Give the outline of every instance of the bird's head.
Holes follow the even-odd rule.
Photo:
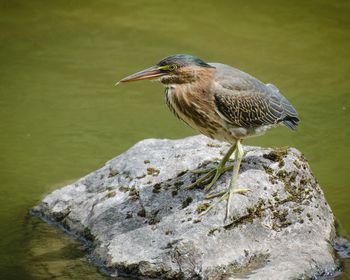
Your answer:
[[[194,56],[183,54],[179,54],[170,56],[163,59],[155,65],[149,68],[126,77],[119,81],[118,83],[122,83],[143,80],[153,80],[157,79],[164,84],[177,84],[193,82],[200,77],[200,74],[214,67],[206,63],[200,59]]]

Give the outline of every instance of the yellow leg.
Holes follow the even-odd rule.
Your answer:
[[[226,211],[225,220],[229,217],[230,211],[230,205],[232,197],[234,193],[244,193],[250,190],[245,189],[239,189],[236,187],[238,175],[241,163],[244,153],[243,148],[240,142],[240,140],[237,141],[236,156],[236,161],[233,169],[233,173],[229,188],[227,192],[228,193]]]
[[[236,184],[241,163],[244,153],[240,140],[238,140],[235,146],[236,146],[235,155],[235,159],[236,161],[234,165],[232,178],[228,189],[224,191],[214,194],[207,196],[207,200],[218,196],[221,196],[218,200],[212,203],[208,209],[200,214],[201,216],[205,214],[209,211],[217,204],[222,201],[227,199],[227,202],[225,216],[225,220],[229,217],[230,211],[230,204],[232,197],[234,193],[244,193],[250,191],[247,189],[240,189],[236,188]]]
[[[208,173],[202,177],[195,182],[188,186],[188,189],[191,189],[214,175],[214,177],[208,185],[206,186],[205,191],[209,191],[222,174],[224,173],[232,167],[225,167],[226,162],[227,162],[232,154],[235,150],[236,148],[236,144],[233,144],[225,155],[222,159],[217,167],[212,169],[208,169],[203,171],[196,171],[193,173]]]

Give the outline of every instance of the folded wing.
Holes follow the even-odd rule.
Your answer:
[[[265,84],[250,75],[239,70],[226,65],[214,63],[213,65],[217,70],[214,87],[214,94],[216,109],[219,115],[234,126],[241,127],[256,127],[264,125],[272,125],[282,123],[289,128],[295,130],[299,120],[297,112],[289,102],[279,91],[273,84]]]

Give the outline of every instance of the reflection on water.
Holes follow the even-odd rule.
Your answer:
[[[78,178],[99,167],[106,161],[143,138],[179,138],[196,133],[170,115],[164,103],[161,86],[155,83],[137,83],[127,86],[113,87],[114,83],[122,77],[153,64],[163,57],[175,53],[188,53],[196,55],[209,62],[214,61],[230,64],[250,73],[264,81],[276,84],[298,110],[301,117],[299,132],[293,133],[283,128],[274,129],[262,137],[249,141],[250,145],[275,146],[295,146],[306,155],[345,233],[350,233],[349,203],[347,159],[349,155],[349,97],[350,1],[288,1],[282,2],[274,0],[266,1],[152,1],[11,1],[1,0],[0,5],[0,160],[1,180],[0,213],[1,228],[0,237],[0,279],[105,279],[94,267],[89,265],[79,244],[56,229],[37,221],[26,221],[27,209],[35,204],[48,192],[57,187],[56,183]],[[338,278],[350,277],[350,271]]]
[[[98,280],[107,279],[109,278],[98,273],[97,272],[97,268],[87,264],[85,247],[81,245],[81,243],[67,236],[62,236],[61,232],[56,228],[43,223],[35,218],[30,218],[26,226],[27,233],[29,237],[27,254],[29,263],[25,263],[29,269],[30,274],[33,279],[73,279],[77,277],[77,275],[84,275],[84,279],[91,279]],[[60,238],[56,238],[59,234]]]

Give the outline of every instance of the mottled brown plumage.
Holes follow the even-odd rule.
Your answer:
[[[160,81],[166,85],[165,92],[165,96],[166,102],[169,108],[177,117],[185,122],[191,127],[208,136],[214,138],[221,126],[216,112],[208,109],[213,107],[215,102],[213,95],[209,94],[207,89],[211,87],[214,72],[212,68],[206,68],[202,69],[200,68],[195,70],[197,75],[195,79],[192,76],[192,82],[188,83],[174,84],[172,80],[165,78]],[[181,77],[184,72],[186,76],[190,76],[189,72],[194,72],[188,67],[184,67],[183,69],[179,70]]]

